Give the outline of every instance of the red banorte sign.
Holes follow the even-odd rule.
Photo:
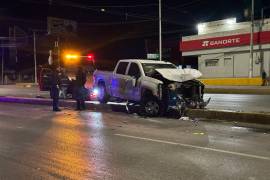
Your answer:
[[[240,46],[245,46],[250,44],[250,34],[239,34],[237,35],[228,36],[209,38],[205,39],[201,39],[186,41],[181,41],[180,44],[180,51],[185,52],[192,51],[209,49],[222,48]],[[255,45],[258,44],[263,44],[270,43],[270,31],[266,31],[262,32],[258,32],[254,33],[254,36],[253,41]]]

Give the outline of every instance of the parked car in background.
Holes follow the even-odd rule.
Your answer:
[[[63,69],[60,71],[59,72],[60,86],[59,97],[63,99],[72,98],[74,97],[74,91],[75,79],[74,79],[66,73],[64,69]],[[41,68],[38,79],[39,81],[39,85],[40,91],[50,91],[50,84],[52,75],[52,71],[50,68],[44,67],[45,68]],[[87,72],[87,81],[85,85],[85,87],[88,91],[88,95],[86,100],[96,100],[97,95],[97,91],[92,88],[93,84],[92,83],[92,73]]]
[[[69,97],[71,97],[72,93],[72,82],[64,72],[65,71],[59,71],[60,89],[59,93],[59,97],[65,99]],[[40,70],[39,77],[39,87],[41,91],[50,91],[51,82],[52,74],[52,70],[49,68],[43,68]]]
[[[41,68],[41,70],[40,70],[38,79],[39,87],[40,91],[49,91],[50,89],[50,83],[52,75],[52,70],[49,68]]]

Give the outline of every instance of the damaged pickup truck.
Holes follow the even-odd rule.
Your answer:
[[[186,108],[204,108],[209,103],[210,99],[205,102],[203,99],[204,91],[204,84],[197,80],[202,74],[198,70],[192,69],[179,69],[173,64],[168,62],[148,60],[129,59],[127,60],[120,60],[116,66],[114,72],[98,71],[98,70],[94,72],[94,86],[98,88],[98,99],[100,103],[107,103],[110,99],[127,101],[128,105],[133,104],[140,104],[140,113],[149,116],[160,116],[171,110],[176,110],[180,118],[185,111]]]

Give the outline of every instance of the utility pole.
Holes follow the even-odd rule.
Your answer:
[[[253,76],[253,46],[254,46],[253,42],[254,26],[254,0],[250,0],[252,1],[251,10],[251,25],[250,40],[250,58],[249,73],[249,78],[252,78]]]
[[[13,35],[13,39],[15,43],[15,58],[16,64],[18,62],[17,49],[17,45],[16,32],[16,27],[14,24]]]
[[[261,10],[261,31],[263,31],[264,21],[264,11],[268,9],[270,9],[270,6],[266,6],[268,7],[263,7]],[[270,76],[270,61],[268,61],[268,73]],[[262,68],[261,68],[261,70],[266,70]],[[261,72],[262,74],[262,71]]]
[[[161,0],[159,0],[159,60],[162,61],[162,21],[161,6]]]
[[[59,70],[61,66],[60,63],[60,57],[61,59],[60,54],[60,48],[59,43],[60,45],[60,40],[59,36],[57,36],[57,40],[55,42],[55,49],[57,52],[56,51],[57,57],[57,63]]]
[[[259,43],[260,59],[260,75],[262,75],[262,73],[264,70],[265,63],[264,62],[264,53],[262,48],[262,44],[260,43]],[[264,20],[264,8],[261,8],[261,17],[260,26],[259,30],[260,34],[263,32]],[[261,34],[260,36],[259,34],[259,39],[261,39]]]
[[[2,57],[1,60],[1,65],[2,63],[1,68],[1,74],[2,86],[4,83],[4,53],[3,40],[1,46],[2,51],[1,56]]]
[[[37,31],[33,30],[33,46],[34,50],[33,48],[34,54],[34,62],[35,76],[35,84],[37,84],[37,63],[36,48],[36,32]]]
[[[60,42],[60,39],[58,35],[57,37],[56,45],[57,49],[57,55],[58,67],[60,71],[60,44],[59,46]]]
[[[33,33],[33,54],[34,66],[34,70],[35,82],[33,83],[38,84],[38,79],[37,68],[38,70],[37,65],[37,51],[36,47],[37,41],[37,33],[42,32],[44,32],[44,30],[40,29],[30,29]]]

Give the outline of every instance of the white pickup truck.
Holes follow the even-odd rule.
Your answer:
[[[156,116],[161,115],[171,109],[177,110],[180,116],[183,115],[184,110],[186,107],[195,108],[203,108],[209,103],[210,99],[206,102],[203,101],[203,96],[204,84],[196,80],[198,78],[202,75],[198,70],[192,69],[179,69],[172,63],[161,61],[146,60],[132,59],[125,60],[120,60],[117,64],[113,72],[101,71],[98,70],[94,72],[94,86],[98,88],[98,100],[102,103],[107,103],[110,98],[124,100],[126,100],[131,103],[136,103],[140,104],[140,111],[148,116]]]

